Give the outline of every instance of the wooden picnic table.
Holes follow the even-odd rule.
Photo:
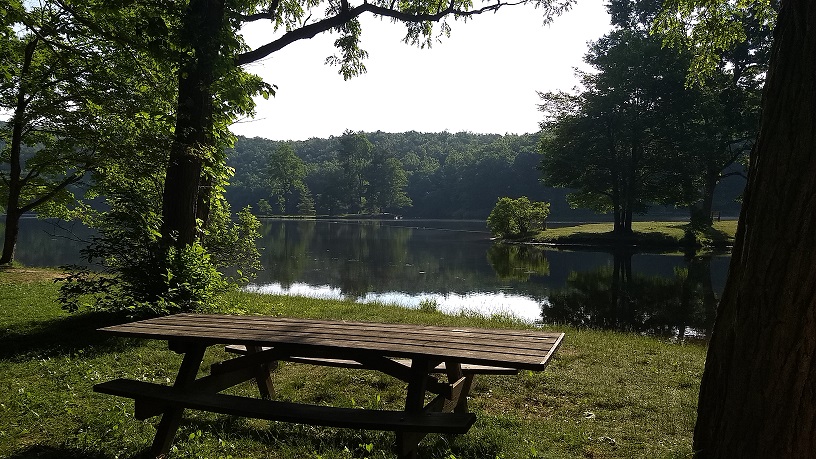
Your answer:
[[[475,415],[467,411],[466,398],[475,373],[514,373],[520,370],[543,370],[560,345],[564,334],[533,330],[489,329],[302,319],[255,316],[180,314],[102,328],[104,332],[125,336],[167,340],[170,350],[185,354],[173,387],[121,378],[94,386],[95,391],[135,399],[135,416],[139,419],[162,415],[150,453],[153,457],[164,457],[169,450],[185,408],[271,420],[338,427],[396,431],[397,436],[396,452],[399,458],[415,458],[419,442],[428,433],[464,434],[475,421]],[[280,359],[324,365],[337,365],[381,371],[407,383],[404,410],[371,410],[309,405],[271,400],[275,393],[269,373]],[[227,345],[245,354],[211,365],[209,375],[197,377],[206,348],[213,345]],[[255,379],[262,399],[220,394],[224,389]],[[446,373],[447,381],[441,381],[433,374]],[[426,392],[437,396],[425,404]]]

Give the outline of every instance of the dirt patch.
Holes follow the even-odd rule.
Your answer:
[[[25,283],[42,282],[51,281],[66,274],[62,271],[57,269],[45,268],[32,268],[10,267],[0,267],[0,282]]]

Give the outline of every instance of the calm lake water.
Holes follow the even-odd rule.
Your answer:
[[[713,321],[716,302],[725,284],[729,255],[700,257],[622,252],[563,251],[541,247],[493,244],[483,221],[405,220],[381,221],[320,220],[314,221],[272,219],[263,221],[261,245],[263,270],[248,288],[257,292],[352,299],[362,303],[378,301],[418,308],[421,302],[436,304],[441,311],[454,313],[465,309],[485,313],[508,313],[534,322],[554,322],[651,334],[677,338],[706,335]],[[75,263],[90,232],[79,225],[25,219],[21,232],[18,260],[26,265],[47,266]]]

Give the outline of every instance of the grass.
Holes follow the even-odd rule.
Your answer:
[[[703,367],[705,348],[697,344],[678,345],[645,336],[547,326],[549,330],[566,332],[566,341],[545,372],[523,372],[516,376],[477,376],[469,403],[479,419],[468,434],[456,437],[430,435],[422,442],[420,457],[436,459],[491,458],[689,458],[699,382]],[[136,458],[150,445],[157,420],[136,421],[131,400],[92,393],[93,384],[118,377],[171,383],[180,362],[179,356],[168,351],[164,342],[118,338],[94,332],[97,327],[125,320],[101,313],[64,314],[55,303],[57,288],[47,273],[0,272],[0,458]],[[187,411],[170,457],[233,458],[389,458],[394,433],[315,427],[269,422]],[[273,375],[278,399],[339,406],[400,408],[405,393],[401,382],[375,372],[310,366],[286,363]],[[492,327],[525,327],[530,326],[510,317],[486,317],[475,314],[445,315],[431,309],[416,310],[384,305],[362,305],[349,302],[233,293],[222,298],[230,311],[288,316]],[[227,356],[222,349],[210,348],[203,365]],[[248,383],[230,391],[253,396],[257,389]]]
[[[703,248],[729,248],[733,243],[737,224],[736,220],[714,222],[712,227],[703,231],[692,229],[688,223],[680,222],[632,222],[633,237],[624,238],[612,233],[613,223],[600,223],[586,224],[549,229],[540,232],[529,238],[530,242],[578,246],[599,246],[621,244],[658,248],[682,248],[686,247]]]

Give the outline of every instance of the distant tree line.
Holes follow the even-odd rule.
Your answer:
[[[565,197],[572,190],[543,185],[539,168],[542,157],[539,151],[540,133],[512,135],[437,132],[433,133],[408,132],[398,133],[372,132],[347,132],[340,136],[287,142],[256,138],[239,137],[233,149],[227,151],[227,164],[236,171],[226,190],[227,199],[235,209],[251,205],[254,212],[266,215],[329,215],[390,212],[407,217],[486,219],[500,197],[528,197],[531,201],[550,201],[550,220],[602,220],[612,217],[590,209],[572,208]],[[737,215],[739,204],[736,200],[745,182],[740,179],[725,184],[715,197],[715,208],[731,215]],[[655,206],[651,212],[683,214],[671,206]]]

